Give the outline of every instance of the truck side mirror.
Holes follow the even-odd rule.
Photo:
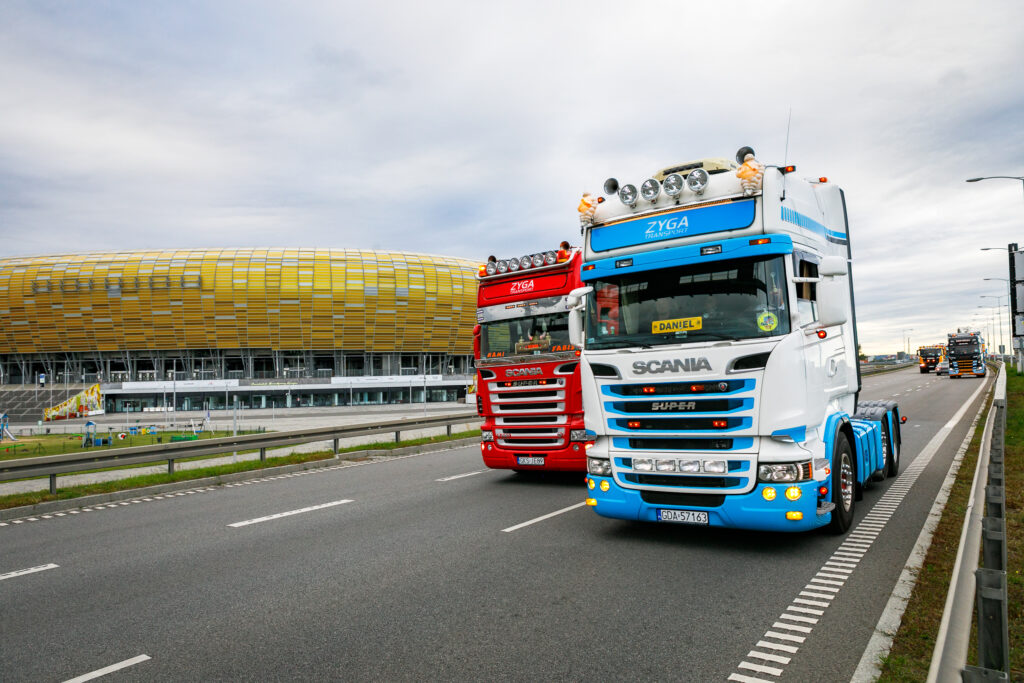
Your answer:
[[[845,278],[834,276],[826,276],[821,278],[817,285],[818,315],[818,322],[821,327],[840,325],[847,322],[850,297],[848,284]]]
[[[570,308],[569,313],[568,325],[569,339],[570,343],[579,348],[583,348],[583,320],[582,316],[584,308],[583,298],[594,290],[592,286],[587,286],[573,289],[567,296],[567,302]]]
[[[824,256],[819,266],[819,275],[823,277],[832,276],[842,276],[848,274],[847,262],[845,258],[838,256]]]

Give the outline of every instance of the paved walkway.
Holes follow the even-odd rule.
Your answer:
[[[473,406],[459,403],[428,404],[425,412],[422,405],[396,405],[258,410],[239,411],[238,430],[255,430],[262,427],[269,431],[287,431],[325,426],[348,425],[441,416],[473,410]],[[58,486],[63,487],[121,479],[139,475],[165,473],[168,467],[165,463],[128,469],[58,476]],[[128,425],[156,425],[164,432],[171,430],[172,419],[180,426],[189,424],[189,419],[200,423],[206,413],[198,412],[180,413],[165,423],[163,413],[129,413]],[[258,459],[258,452],[186,462],[175,462],[175,470],[195,469]],[[0,495],[49,490],[48,477],[0,484]],[[269,452],[272,456],[330,450],[334,441],[328,440],[279,448]],[[118,431],[126,429],[125,414],[94,416],[98,433],[104,434],[108,427]],[[393,435],[379,434],[342,439],[341,447],[379,442]],[[446,427],[402,431],[403,440],[445,434]],[[79,433],[84,419],[50,425],[51,433]],[[211,425],[214,430],[231,431],[235,423],[232,417],[211,413]],[[465,423],[452,426],[454,433],[479,428],[479,419],[473,418]],[[12,425],[12,431],[17,435],[28,429],[29,425]]]

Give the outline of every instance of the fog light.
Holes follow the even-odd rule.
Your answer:
[[[633,469],[637,471],[654,471],[654,460],[649,458],[633,458]]]
[[[494,275],[496,271],[496,262],[488,262],[485,268],[486,275]]]
[[[509,265],[508,261],[504,260],[500,260],[497,262],[496,269],[497,273],[502,274],[508,271]]]
[[[684,472],[699,472],[701,464],[700,460],[694,460],[684,461],[682,460],[678,462],[679,471]]]
[[[537,254],[533,254],[531,258],[532,260],[532,265],[535,267],[539,267],[545,264],[545,256],[539,253]]]
[[[785,494],[787,499],[791,501],[795,501],[801,498],[802,492],[800,488],[795,486],[791,486],[786,489]]]
[[[786,514],[786,518],[789,520],[798,521],[803,519],[803,513],[799,511],[788,511]]]
[[[593,479],[588,478],[587,483],[589,489],[593,490],[595,487],[595,483]]]
[[[631,207],[631,208],[635,206],[638,196],[637,188],[633,184],[628,184],[620,187],[618,194],[620,200],[623,204]]]
[[[587,498],[585,502],[586,502],[586,505],[591,506],[596,506],[597,504],[597,500],[593,498]]]
[[[657,180],[652,178],[649,178],[642,183],[640,190],[641,195],[646,201],[655,202],[660,191],[660,186]]]
[[[777,496],[777,492],[775,488],[771,487],[765,487],[762,491],[762,495],[765,500],[770,501],[774,500]]]
[[[489,443],[487,445],[487,449],[488,451],[492,451],[493,449],[493,444]]]
[[[544,263],[547,265],[554,265],[557,261],[557,256],[556,252],[552,251],[548,251],[544,253]]]
[[[658,459],[656,463],[656,467],[657,471],[662,472],[672,472],[676,471],[676,460],[662,460]]]
[[[602,480],[600,483],[599,487],[603,492],[607,492],[610,488],[610,484],[608,480]]]
[[[699,195],[703,193],[706,188],[709,181],[709,174],[702,167],[691,171],[686,178],[686,183],[690,190]]]
[[[682,177],[676,172],[665,177],[663,183],[663,188],[666,194],[672,197],[679,195],[683,188],[684,182]]]
[[[726,461],[719,461],[709,460],[704,462],[704,471],[710,473],[717,473],[722,474],[728,472],[728,466]]]
[[[573,443],[572,448],[573,450],[578,452],[580,450],[580,446],[579,443]]]

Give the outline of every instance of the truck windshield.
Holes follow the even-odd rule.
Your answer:
[[[790,330],[783,256],[723,261],[629,274],[593,281],[593,291],[588,295],[586,336],[588,348],[594,349],[673,344],[689,342],[768,337],[787,334]]]
[[[568,324],[568,313],[558,313],[502,320],[481,324],[481,358],[502,358],[521,355],[531,355],[551,352],[570,351],[575,348],[569,343]]]
[[[941,348],[933,347],[927,348],[921,348],[919,354],[922,358],[937,358],[941,356],[942,350]]]
[[[977,340],[969,340],[967,341],[955,341],[951,344],[949,349],[951,355],[967,355],[976,353],[979,349]]]

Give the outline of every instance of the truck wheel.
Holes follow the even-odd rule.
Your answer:
[[[925,374],[928,372],[927,369],[921,368],[920,371],[921,374]]]
[[[898,475],[900,464],[900,456],[897,448],[894,443],[894,441],[891,437],[887,419],[884,419],[882,426],[882,442],[885,456],[886,470],[886,476],[891,478]]]
[[[837,438],[835,451],[832,458],[832,471],[831,478],[832,500],[835,506],[833,510],[829,530],[836,534],[844,534],[852,524],[854,514],[856,482],[852,453],[850,446],[845,435],[840,434]]]

